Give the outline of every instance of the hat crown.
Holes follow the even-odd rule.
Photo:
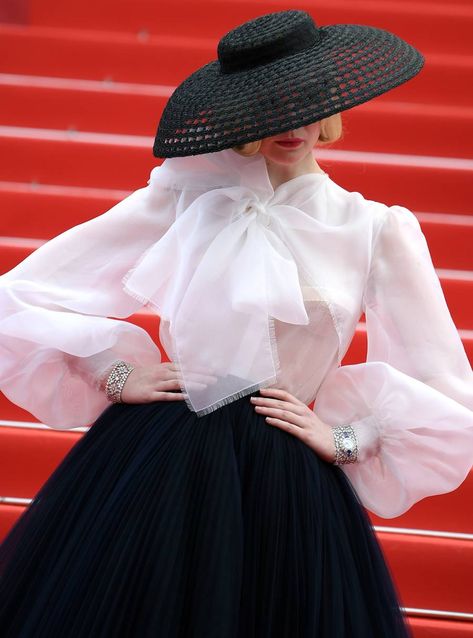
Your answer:
[[[218,56],[221,72],[226,73],[238,72],[251,69],[297,53],[315,45],[320,41],[320,33],[313,19],[307,12],[300,10],[288,10],[269,14],[259,17],[235,28],[222,37],[218,45]]]

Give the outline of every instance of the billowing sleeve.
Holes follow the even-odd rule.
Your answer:
[[[145,330],[124,319],[143,307],[144,303],[125,289],[125,282],[146,253],[166,231],[175,216],[173,193],[156,185],[152,172],[148,185],[133,192],[105,213],[72,228],[48,241],[11,270],[0,277],[0,389],[8,399],[30,412],[42,422],[54,428],[63,429],[91,424],[109,403],[97,384],[100,377],[115,359],[123,359],[143,365],[161,362],[160,350]]]
[[[319,389],[314,410],[321,419],[333,426],[351,423],[359,440],[359,456],[357,462],[341,466],[367,509],[384,518],[399,516],[424,497],[452,491],[462,483],[473,465],[473,373],[460,337],[449,311],[425,238],[415,215],[403,206],[388,206],[375,239],[363,303],[368,341],[367,359],[365,363],[341,366],[331,371]]]

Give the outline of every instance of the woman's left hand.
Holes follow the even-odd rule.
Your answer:
[[[267,424],[278,427],[296,436],[312,449],[325,461],[333,463],[335,459],[335,445],[332,432],[332,427],[320,420],[313,410],[290,393],[278,388],[260,388],[259,393],[265,396],[252,396],[250,399],[257,413],[265,415]]]

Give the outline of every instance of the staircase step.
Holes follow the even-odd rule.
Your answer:
[[[469,301],[473,295],[473,271],[438,270],[440,281],[451,313],[456,325],[460,329],[473,330],[473,318]],[[36,240],[16,238],[0,237],[0,274],[12,269],[44,242]]]
[[[413,638],[471,638],[473,635],[473,622],[469,622],[445,620],[438,618],[420,618],[408,616],[409,625],[413,633]]]
[[[95,188],[133,190],[146,185],[151,169],[163,161],[152,156],[152,138],[144,137],[61,131],[0,126],[0,154],[10,160],[0,169],[0,181],[26,182]],[[352,191],[359,191],[367,198],[390,205],[401,204],[413,210],[457,214],[472,214],[473,160],[326,149],[318,149],[317,156],[319,163],[340,186]]]
[[[354,337],[346,354],[343,359],[342,364],[360,363],[366,360],[366,327],[364,323],[360,322],[357,327]],[[156,317],[153,312],[144,307],[141,311],[134,314],[128,320],[138,325],[147,331],[161,350],[163,357],[163,361],[169,360],[167,355],[157,337],[159,329],[159,317],[157,318],[158,324],[156,324]],[[36,420],[30,413],[13,404],[0,392],[0,418],[16,421],[25,421]],[[473,331],[460,330],[459,333],[470,361],[473,363]]]
[[[471,613],[473,609],[469,586],[471,570],[473,566],[473,542],[432,538],[406,536],[402,534],[389,534],[376,532],[400,595],[400,600],[405,608],[446,609],[454,612]],[[13,523],[24,510],[24,506],[15,506],[0,502],[0,532],[7,533]]]
[[[168,35],[174,31],[170,30],[163,35],[143,38],[140,34],[116,34],[68,29],[54,29],[46,27],[27,27],[0,23],[0,57],[2,61],[2,73],[77,78],[110,82],[126,82],[175,86],[198,68],[216,58],[216,40],[197,36]],[[425,53],[426,62],[420,73],[413,79],[375,98],[376,102],[383,101],[409,102],[467,107],[471,104],[470,80],[473,67],[473,56],[442,53]]]
[[[176,85],[192,72],[216,57],[216,46],[213,40],[194,37],[165,36],[142,40],[139,36],[95,33],[71,29],[60,30],[56,29],[0,24],[0,56],[2,60],[2,73],[77,78],[103,81],[105,85],[115,82],[128,82],[155,85]],[[183,51],[189,52],[183,56]]]
[[[0,439],[1,443],[0,452],[0,495],[7,495],[11,497],[32,498],[69,451],[83,436],[82,432],[76,432],[72,429],[65,431],[53,430],[52,428],[42,429],[0,426]]]
[[[143,85],[116,84],[108,86],[96,81],[72,80],[0,74],[0,123],[10,126],[154,136],[161,113],[173,88],[168,86],[147,87]],[[344,112],[343,117],[345,130],[343,139],[336,143],[337,149],[468,158],[473,158],[473,114],[470,108],[383,101],[374,100]],[[441,136],[435,134],[439,120],[443,122]],[[36,104],[33,111],[30,107],[31,103]],[[415,135],[406,133],[415,130]]]
[[[130,191],[111,190],[61,186],[37,185],[25,183],[0,182],[0,209],[2,213],[0,220],[0,236],[21,237],[25,239],[50,239],[72,227],[89,220],[107,211],[120,201],[130,194]]]
[[[471,249],[473,245],[473,216],[464,216],[446,215],[434,213],[417,213],[417,217],[421,225],[422,230],[426,237],[434,264],[439,268],[450,268],[462,270],[473,270],[473,254]]]
[[[119,191],[58,186],[36,185],[25,183],[0,182],[0,209],[2,213],[0,220],[0,236],[7,237],[37,238],[47,240],[76,225],[86,221],[106,211],[128,195],[130,191]],[[432,213],[416,213],[427,240],[436,267],[463,270],[473,270],[473,256],[471,249],[473,242],[473,216]]]
[[[19,498],[32,498],[76,442],[82,437],[83,433],[77,429],[57,430],[34,422],[1,420],[0,425],[0,495]],[[450,493],[426,498],[416,504],[402,516],[389,519],[381,518],[369,513],[372,523],[384,529],[414,530],[419,529],[430,531],[438,535],[452,535],[473,534],[473,523],[470,512],[463,505],[473,500],[473,470],[458,488]],[[3,415],[4,400],[1,405]]]
[[[311,0],[299,0],[296,5],[285,0],[260,1],[248,0],[233,0],[224,4],[219,0],[206,0],[204,12],[201,3],[194,0],[180,0],[179,9],[172,3],[154,2],[150,0],[131,0],[117,3],[112,0],[103,0],[90,6],[80,2],[59,3],[54,0],[31,0],[30,5],[30,22],[36,25],[141,33],[143,38],[149,34],[179,33],[192,36],[197,32],[205,36],[217,38],[240,23],[263,14],[290,8],[291,4],[296,8],[308,11],[319,26],[343,22],[372,25],[388,30],[404,38],[422,51],[440,50],[461,53],[470,52],[469,41],[473,23],[473,13],[470,6],[463,4],[428,4],[428,10],[423,2],[402,3],[386,0],[382,3],[371,0],[359,0],[355,3],[341,0],[318,0],[316,8]],[[422,11],[422,28],[419,28],[419,15]]]
[[[410,530],[421,529],[439,533],[462,534],[468,534],[473,535],[473,521],[470,508],[464,506],[473,500],[473,470],[457,489],[445,494],[427,497],[413,505],[403,516],[387,519],[379,517],[372,513],[368,513],[373,524],[382,528],[394,528]]]
[[[169,358],[158,338],[159,330],[159,318],[151,311],[145,308],[126,319],[145,329],[161,350],[162,358],[163,361],[168,361]],[[8,400],[6,396],[0,390],[0,419],[16,422],[31,422],[38,423],[36,417],[24,409]],[[366,354],[366,340],[363,328],[356,333],[351,346],[343,362],[352,362],[365,360]]]
[[[473,540],[463,540],[431,537],[427,536],[413,536],[400,533],[376,532],[401,595],[402,606],[429,609],[446,609],[463,613],[473,613],[473,599],[471,595],[471,572],[473,568]]]

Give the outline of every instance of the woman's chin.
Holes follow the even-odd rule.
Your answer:
[[[264,154],[266,160],[272,163],[287,166],[296,165],[307,157],[308,152],[302,148],[290,150],[284,149],[278,150],[270,153]]]

